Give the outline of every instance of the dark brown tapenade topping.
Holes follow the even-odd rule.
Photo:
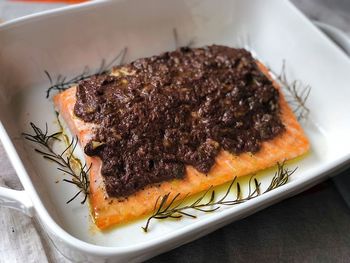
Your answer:
[[[273,138],[284,130],[279,111],[279,92],[273,86],[271,82],[258,68],[250,53],[246,50],[214,45],[203,48],[183,48],[156,56],[140,59],[115,69],[115,76],[102,75],[93,77],[78,84],[74,113],[84,121],[99,124],[94,137],[85,147],[85,153],[90,156],[99,156],[102,161],[102,170],[108,195],[116,197],[125,197],[148,185],[176,178],[183,178],[185,173],[185,165],[191,165],[201,172],[208,173],[215,162],[215,158],[222,149],[234,154],[246,152],[257,152],[260,148],[261,142]]]

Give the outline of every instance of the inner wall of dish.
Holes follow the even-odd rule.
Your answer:
[[[344,82],[348,74],[349,62],[312,26],[307,22],[300,27],[300,17],[285,7],[289,5],[284,1],[272,0],[263,2],[258,0],[238,1],[172,1],[151,0],[146,3],[140,0],[130,1],[110,2],[79,10],[74,10],[47,18],[37,18],[33,22],[0,29],[2,58],[0,62],[0,79],[1,119],[13,138],[38,193],[50,215],[66,230],[73,235],[88,242],[105,245],[126,245],[151,239],[206,218],[212,215],[204,215],[195,221],[188,219],[175,222],[164,222],[157,224],[149,234],[143,234],[140,228],[144,224],[144,219],[106,233],[100,233],[94,228],[89,216],[88,206],[80,206],[79,200],[68,205],[64,204],[77,190],[61,182],[63,176],[56,171],[54,166],[33,153],[33,147],[19,138],[22,131],[29,131],[29,122],[32,121],[43,128],[47,122],[51,131],[56,131],[57,125],[51,99],[45,99],[45,93],[49,83],[44,71],[48,71],[54,81],[60,73],[69,78],[81,73],[85,66],[89,66],[92,72],[99,68],[102,59],[112,60],[124,47],[129,47],[125,62],[176,48],[172,29],[177,28],[179,45],[184,45],[194,39],[196,47],[214,43],[240,47],[246,46],[254,50],[258,58],[277,72],[281,70],[282,60],[286,60],[288,77],[291,81],[297,79],[312,86],[312,92],[308,101],[311,114],[308,120],[303,124],[312,142],[312,153],[297,165],[301,168],[292,180],[296,180],[317,164],[326,165],[349,151],[350,141],[342,141],[342,135],[350,132],[350,109],[345,100],[350,97],[350,93]],[[342,92],[325,92],[327,87],[334,87]],[[337,68],[330,66],[337,64]]]

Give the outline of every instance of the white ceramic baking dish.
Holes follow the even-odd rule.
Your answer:
[[[2,142],[25,190],[19,191],[0,188],[0,204],[18,209],[37,219],[55,245],[66,257],[79,262],[138,262],[200,237],[222,226],[306,189],[336,171],[347,166],[350,159],[350,104],[348,100],[350,96],[350,60],[287,0],[221,0],[217,1],[203,0],[174,1],[168,0],[122,0],[93,2],[31,16],[0,25],[0,134]],[[276,72],[280,70],[284,59],[287,64],[287,75],[290,80],[297,79],[313,87],[308,103],[311,113],[303,125],[312,143],[311,154],[295,163],[299,168],[286,185],[235,207],[227,207],[210,214],[202,214],[196,219],[185,219],[174,221],[152,222],[152,230],[146,234],[141,229],[145,219],[118,227],[108,232],[102,233],[95,229],[90,219],[88,207],[77,200],[67,205],[66,201],[77,190],[62,182],[63,175],[58,172],[53,164],[47,162],[33,152],[33,145],[23,140],[21,133],[29,130],[30,120],[42,127],[48,123],[51,130],[56,130],[55,117],[51,101],[44,98],[49,83],[44,71],[48,71],[53,76],[60,74],[68,77],[78,75],[86,65],[97,70],[103,58],[110,59],[127,46],[129,51],[125,61],[174,49],[175,45],[173,35],[174,27],[178,33],[178,42],[183,45],[194,39],[196,47],[213,43],[250,48],[256,56]],[[266,187],[268,178],[261,180]]]

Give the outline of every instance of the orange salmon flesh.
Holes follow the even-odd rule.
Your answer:
[[[105,229],[117,224],[128,222],[151,213],[153,211],[156,200],[161,196],[170,193],[169,200],[179,193],[179,200],[189,194],[194,194],[206,190],[212,186],[217,186],[232,180],[236,177],[248,175],[268,168],[274,166],[279,162],[292,159],[304,154],[309,150],[309,142],[302,128],[280,91],[280,99],[281,119],[286,129],[283,133],[268,141],[263,142],[260,150],[256,154],[248,153],[243,153],[238,155],[234,155],[226,151],[222,150],[216,158],[216,162],[207,175],[199,172],[191,166],[186,166],[186,173],[184,179],[179,179],[163,182],[159,184],[149,186],[125,199],[121,200],[117,198],[108,197],[104,188],[103,176],[100,173],[102,162],[98,157],[94,157],[84,156],[89,167],[91,163],[90,178],[90,201],[93,217],[98,228]],[[54,96],[54,102],[55,108],[66,123],[72,134],[77,136],[82,147],[84,147],[94,136],[93,130],[96,124],[85,122],[73,114],[74,107],[76,100],[76,87],[72,87]],[[257,62],[260,69],[271,81],[272,79],[266,67],[259,62]],[[280,87],[274,82],[275,88],[280,90]]]

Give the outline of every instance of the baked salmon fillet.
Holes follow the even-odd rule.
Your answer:
[[[185,195],[198,193],[207,189],[212,186],[217,186],[232,180],[236,177],[248,175],[274,166],[279,162],[292,159],[307,153],[310,146],[307,138],[302,128],[298,122],[293,112],[283,96],[277,83],[273,81],[266,67],[262,63],[255,61],[259,69],[269,80],[273,82],[273,86],[279,91],[279,96],[280,118],[285,128],[286,129],[275,137],[269,140],[263,141],[260,148],[257,152],[246,152],[235,154],[229,152],[221,149],[215,158],[215,162],[208,173],[199,172],[197,169],[190,165],[185,165],[185,174],[183,178],[163,181],[155,184],[150,184],[125,198],[110,197],[106,192],[103,176],[101,172],[102,162],[100,158],[96,156],[89,156],[85,155],[86,163],[91,166],[90,175],[90,201],[93,217],[98,228],[105,229],[114,225],[130,221],[151,213],[158,198],[170,193],[170,201],[176,194],[180,194],[179,199],[185,197]],[[77,91],[77,85],[57,94],[54,98],[54,105],[60,116],[65,122],[72,134],[77,136],[82,147],[85,147],[94,136],[95,130],[98,124],[84,121],[74,113],[74,109],[77,99],[76,95]],[[120,74],[119,69],[114,69],[111,74],[116,75]]]

